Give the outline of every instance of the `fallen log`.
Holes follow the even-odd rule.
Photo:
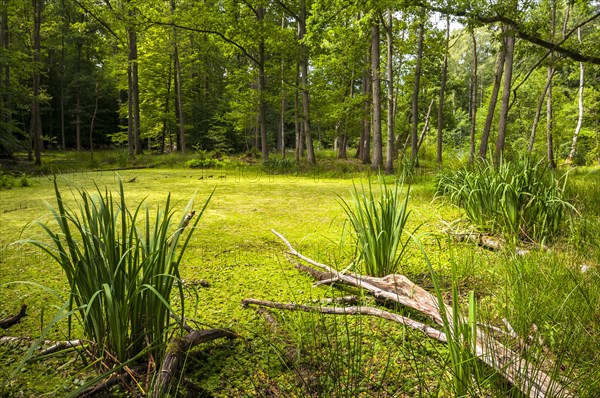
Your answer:
[[[27,315],[26,313],[27,305],[23,304],[18,314],[10,316],[1,320],[0,321],[0,328],[5,329],[7,329],[12,326],[19,322],[20,322],[21,319]]]
[[[169,387],[171,381],[176,374],[178,367],[187,354],[189,350],[199,344],[222,338],[226,338],[231,339],[237,337],[233,332],[225,329],[212,329],[208,330],[195,330],[180,338],[175,339],[170,343],[168,348],[160,370],[157,374],[154,386],[149,396],[153,398],[159,398],[164,397]]]
[[[372,307],[362,307],[358,306],[348,307],[318,307],[299,304],[287,304],[249,298],[242,301],[243,306],[255,305],[279,309],[327,314],[350,315],[365,315],[378,317],[393,321],[422,332],[429,337],[445,343],[447,342],[446,334],[430,326],[403,316],[380,309]]]
[[[382,298],[399,303],[422,313],[447,330],[453,330],[454,321],[467,323],[464,318],[457,314],[453,314],[452,308],[439,300],[435,296],[411,281],[405,275],[391,275],[381,278],[370,277],[353,273],[341,273],[328,265],[320,263],[307,257],[296,251],[287,239],[273,229],[272,232],[282,240],[288,248],[288,254],[325,271],[341,282],[349,284],[366,290],[377,298]],[[509,382],[521,390],[526,396],[539,398],[552,397],[570,398],[574,396],[569,390],[551,376],[541,369],[545,367],[541,365],[534,367],[532,363],[496,340],[483,330],[478,330],[475,347],[475,355],[484,363],[494,369]],[[550,368],[556,368],[551,359],[545,359],[545,365]],[[460,339],[460,336],[449,336],[454,339]]]

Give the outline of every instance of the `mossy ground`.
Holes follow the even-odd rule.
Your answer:
[[[349,240],[339,245],[346,218],[339,200],[349,199],[352,185],[362,175],[353,173],[353,178],[331,178],[332,173],[315,171],[300,176],[271,174],[256,167],[239,167],[211,170],[158,167],[134,170],[79,172],[56,175],[64,198],[73,199],[68,190],[101,188],[116,191],[119,177],[125,182],[125,196],[132,206],[143,200],[151,207],[163,202],[169,192],[182,210],[191,196],[199,207],[215,188],[215,193],[189,245],[181,269],[187,294],[186,311],[190,324],[199,328],[230,328],[241,336],[232,342],[216,342],[198,348],[186,361],[186,377],[203,387],[212,396],[305,396],[319,391],[326,397],[328,388],[350,391],[347,395],[412,396],[438,394],[444,376],[442,346],[414,332],[381,320],[348,317],[340,323],[322,316],[276,313],[288,337],[274,334],[263,317],[253,309],[242,307],[241,300],[249,297],[274,301],[307,303],[320,298],[344,294],[331,287],[313,287],[311,278],[295,269],[285,257],[285,246],[270,231],[274,229],[285,235],[297,250],[314,259],[343,269],[349,263],[353,254]],[[61,268],[33,246],[13,243],[25,238],[44,238],[36,223],[51,220],[45,202],[54,205],[53,176],[29,177],[30,186],[0,191],[0,319],[17,311],[21,303],[29,304],[28,316],[4,335],[37,337],[62,302],[47,291],[22,281],[43,285],[66,297],[67,287]],[[502,256],[471,245],[450,243],[441,231],[444,222],[458,219],[460,211],[435,198],[432,174],[417,178],[411,189],[409,226],[421,225],[420,232],[427,253],[447,286],[451,260],[457,265],[460,284],[467,289],[474,289],[483,300],[492,300],[503,280]],[[74,389],[93,374],[82,361],[71,353],[28,364],[19,363],[26,346],[11,348],[0,345],[0,396],[59,396]],[[352,383],[352,368],[323,371],[321,362],[357,357],[349,354],[360,345],[362,383],[355,388],[343,387],[337,389],[331,383]],[[413,244],[400,271],[426,288],[431,288],[430,276],[420,251]],[[47,337],[53,339],[67,339],[65,328],[59,325]],[[299,359],[295,365],[284,359],[287,348]],[[199,287],[195,282],[203,279],[209,282],[209,288]],[[333,344],[328,336],[336,336],[341,343]],[[303,372],[307,369],[314,369],[312,377]],[[334,345],[340,351],[326,350]],[[300,347],[294,342],[305,341]]]

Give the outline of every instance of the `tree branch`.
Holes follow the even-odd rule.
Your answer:
[[[430,326],[403,316],[373,307],[361,307],[357,306],[351,307],[317,307],[298,304],[287,304],[249,298],[243,300],[242,303],[244,306],[255,305],[279,309],[327,314],[350,315],[365,315],[378,317],[393,321],[422,332],[426,335],[446,344],[447,340],[445,333],[444,333]]]
[[[580,23],[573,29],[560,41],[555,43],[545,40],[538,36],[528,33],[523,25],[519,22],[507,16],[499,14],[491,15],[487,15],[456,8],[435,6],[419,0],[415,3],[429,10],[460,17],[468,18],[484,24],[490,24],[500,22],[510,26],[514,31],[516,37],[537,45],[565,56],[579,62],[585,62],[600,65],[600,57],[596,56],[585,55],[575,50],[568,48],[562,46],[569,37],[580,27],[592,22],[600,17],[600,11]]]
[[[234,40],[228,37],[224,34],[220,32],[212,30],[195,28],[178,24],[174,22],[167,22],[148,20],[148,22],[161,26],[168,26],[184,30],[200,33],[210,34],[215,35],[219,37],[224,41],[232,45],[240,50],[243,54],[245,56],[257,65],[261,64],[256,58],[251,55],[245,47],[238,43]]]

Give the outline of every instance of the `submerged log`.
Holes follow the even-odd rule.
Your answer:
[[[287,239],[273,229],[272,232],[282,240],[288,248],[288,254],[301,260],[326,272],[331,279],[364,289],[377,298],[381,298],[396,302],[418,311],[427,316],[446,330],[454,330],[453,322],[467,323],[466,319],[458,314],[454,314],[451,307],[442,302],[434,295],[414,283],[404,275],[389,275],[382,278],[370,277],[353,273],[341,273],[328,265],[320,263],[307,257],[296,251]],[[498,341],[480,328],[477,332],[475,344],[475,354],[478,359],[495,370],[510,383],[520,389],[526,396],[539,398],[550,397],[570,398],[575,396],[567,388],[549,374],[541,369],[557,367],[551,360],[546,358],[544,366],[534,366],[531,362]],[[359,307],[351,307],[346,309],[332,308],[321,308],[318,312],[335,313],[346,313],[363,314],[379,316],[386,312],[377,309],[364,311]],[[276,308],[309,311],[316,311],[317,309],[296,304],[288,304],[272,303],[268,305]],[[267,305],[257,300],[247,300],[246,304]],[[444,336],[444,338],[460,339],[460,336]],[[392,314],[388,319],[395,318],[396,314]],[[408,324],[407,320],[399,323]]]
[[[224,329],[212,329],[208,330],[195,330],[180,338],[174,339],[170,344],[164,359],[160,370],[156,376],[155,384],[149,396],[153,398],[159,398],[164,397],[169,387],[170,383],[173,379],[181,362],[185,357],[190,349],[200,344],[221,338],[226,338],[231,339],[237,337],[232,331]]]
[[[5,329],[7,329],[12,326],[19,322],[20,322],[21,319],[27,315],[26,313],[27,305],[23,304],[18,314],[10,316],[1,320],[0,321],[0,328]]]

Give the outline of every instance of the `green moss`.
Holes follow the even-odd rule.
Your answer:
[[[420,334],[381,320],[316,320],[312,323],[298,315],[275,312],[281,324],[280,334],[273,334],[271,327],[255,310],[241,307],[241,300],[249,297],[285,302],[305,302],[341,294],[336,287],[313,287],[311,278],[295,269],[285,257],[285,247],[269,230],[274,229],[283,234],[303,254],[341,269],[351,263],[354,252],[349,236],[340,244],[346,218],[337,195],[349,201],[354,177],[365,177],[356,171],[337,179],[334,165],[304,173],[272,174],[261,171],[259,166],[212,169],[188,169],[167,167],[119,171],[128,200],[133,206],[144,198],[151,207],[160,204],[168,191],[180,209],[194,193],[200,203],[216,186],[216,192],[193,237],[181,265],[187,299],[186,308],[189,325],[199,328],[228,327],[241,335],[239,340],[214,342],[198,347],[186,360],[186,376],[217,397],[266,395],[270,393],[291,396],[305,396],[311,385],[307,380],[299,381],[298,372],[301,367],[311,365],[315,371],[328,371],[318,364],[319,355],[330,355],[326,350],[327,340],[315,341],[324,321],[330,331],[337,323],[339,338],[348,335],[338,329],[348,325],[350,331],[360,323],[364,349],[361,367],[379,381],[382,365],[390,364],[380,389],[382,395],[411,395],[443,393],[440,376],[444,371],[445,347],[429,340]],[[0,198],[0,319],[18,310],[21,303],[29,304],[29,316],[5,333],[15,336],[38,336],[42,322],[47,323],[59,302],[46,292],[15,281],[33,281],[66,294],[67,288],[63,272],[37,249],[12,243],[26,237],[43,238],[32,221],[49,219],[44,202],[53,200],[51,177],[28,177],[34,188],[1,190]],[[450,260],[458,264],[461,289],[476,291],[498,315],[493,321],[499,323],[504,302],[502,285],[508,264],[505,257],[468,244],[452,242],[441,231],[445,224],[460,217],[459,210],[433,198],[435,183],[427,170],[412,187],[409,205],[413,212],[408,227],[413,228],[422,223],[422,242],[445,288],[449,287]],[[38,361],[21,371],[17,368],[22,352],[0,347],[0,366],[5,374],[17,373],[1,393],[10,396],[23,390],[25,396],[37,396],[54,390],[59,395],[75,388],[74,380],[85,378],[80,372],[86,366],[75,357],[64,357],[62,372],[49,373],[43,369],[54,362]],[[59,175],[64,199],[73,205],[75,199],[68,189],[106,187],[116,193],[118,178],[114,171],[94,171]],[[426,288],[431,289],[431,280],[420,251],[411,246],[400,271]],[[283,359],[288,349],[298,349],[308,338],[319,349],[295,364]],[[55,339],[66,339],[66,331],[61,324],[48,337]],[[210,285],[207,289],[192,282],[206,279]],[[528,277],[535,280],[534,267]],[[341,345],[340,350],[345,354],[348,346]],[[320,380],[330,380],[320,373]]]

